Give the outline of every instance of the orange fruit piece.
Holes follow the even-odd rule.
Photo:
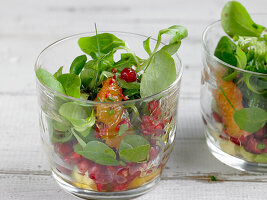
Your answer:
[[[236,110],[242,109],[243,108],[242,101],[242,94],[238,87],[231,81],[224,81],[220,79],[222,78],[217,77],[217,81],[218,89],[216,89],[214,93],[214,97],[216,100],[218,107],[219,113],[222,117],[222,121],[226,128],[226,133],[231,136],[234,137],[238,138],[243,135],[246,135],[247,133],[239,128],[235,121],[233,117],[235,111],[227,100],[226,98],[230,99],[229,100]],[[219,87],[221,87],[225,94],[227,96],[225,97],[223,93]]]
[[[111,147],[119,148],[120,143],[124,136],[117,136],[118,132],[116,128],[119,122],[120,122],[124,119],[129,119],[128,114],[126,109],[122,106],[118,104],[110,105],[106,105],[102,104],[96,106],[96,114],[97,122],[101,122],[105,124],[108,128],[107,129],[107,133],[106,135],[102,135],[101,137],[106,140],[106,144]],[[95,100],[95,101],[108,102],[118,102],[122,100],[123,98],[122,92],[122,88],[120,87],[119,86],[115,78],[111,77],[110,77],[102,83],[102,87],[100,91],[99,91]]]

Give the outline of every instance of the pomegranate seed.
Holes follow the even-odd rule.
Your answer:
[[[64,157],[64,162],[70,164],[71,164],[70,157],[68,155]]]
[[[266,126],[262,128],[255,133],[254,132],[254,137],[258,139],[261,139],[266,137],[267,132],[264,130],[267,129],[266,127],[265,129]]]
[[[127,181],[126,183],[118,184],[113,187],[113,191],[118,192],[119,191],[123,191],[127,189],[129,185],[129,184]]]
[[[246,151],[247,149],[247,151],[255,154],[259,154],[262,153],[262,150],[261,150],[257,148],[258,142],[253,136],[251,136],[248,141],[245,147],[244,147]]]
[[[156,136],[161,136],[164,132],[164,125],[163,123],[159,123],[156,119],[155,117],[151,116],[143,116],[142,118],[142,122],[140,128],[141,126],[142,133],[145,135],[152,135],[152,134]]]
[[[152,146],[150,149],[149,153],[150,159],[150,161],[153,161],[158,155],[160,151],[160,148],[157,146]]]
[[[136,72],[131,68],[124,68],[121,72],[121,76],[120,78],[125,81],[128,82],[132,82],[136,81]]]
[[[83,160],[78,163],[78,167],[81,173],[84,174],[87,170],[88,172],[89,167],[90,169],[91,162],[87,160]]]
[[[105,191],[105,187],[106,185],[105,184],[97,183],[96,184],[97,190],[101,192]]]
[[[75,164],[79,163],[82,159],[82,156],[81,155],[76,153],[77,152],[72,152],[70,155],[70,157],[71,161]]]
[[[241,144],[239,138],[230,137],[230,141],[231,141],[237,145],[240,146]]]
[[[155,115],[153,116],[158,117],[160,114],[159,105],[159,101],[155,100],[154,100],[150,102],[149,101],[148,107],[148,111],[149,109],[150,114]]]
[[[109,169],[105,166],[98,165],[97,172],[95,172],[95,182],[98,183],[104,184],[111,183],[113,180],[113,175]]]
[[[222,122],[222,118],[221,117],[218,113],[214,112],[213,111],[212,115],[215,121],[218,122]]]
[[[61,155],[64,156],[70,154],[73,150],[69,143],[61,143],[63,144],[59,144],[54,147],[56,147],[56,151]]]

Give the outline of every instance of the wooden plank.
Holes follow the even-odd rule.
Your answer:
[[[170,200],[185,199],[195,199],[202,200],[211,199],[222,200],[229,199],[233,200],[242,199],[266,199],[266,184],[259,183],[237,182],[213,182],[203,181],[181,180],[162,180],[156,188],[150,192],[136,199],[139,200],[149,200],[153,199],[158,200],[166,199]],[[34,199],[39,200],[61,199],[68,200],[75,200],[76,198],[65,192],[58,186],[52,178],[48,176],[34,175],[27,176],[23,175],[0,175],[0,199],[11,200],[17,199],[24,200]]]

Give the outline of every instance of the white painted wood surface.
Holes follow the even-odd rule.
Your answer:
[[[161,183],[151,192],[138,198],[139,199],[231,199],[267,199],[266,187],[267,183],[267,174],[251,174],[238,171],[224,165],[211,156],[205,144],[199,108],[200,73],[201,67],[201,33],[210,22],[219,19],[221,10],[226,0],[205,0],[199,1],[195,0],[146,0],[100,0],[94,1],[82,0],[78,1],[70,0],[48,0],[44,1],[36,0],[0,0],[0,137],[0,199],[6,200],[17,199],[42,199],[46,200],[57,199],[63,199],[70,200],[75,198],[61,190],[50,176],[49,167],[40,144],[37,107],[37,100],[35,94],[35,79],[33,69],[34,62],[41,50],[53,41],[75,33],[93,31],[93,23],[97,22],[99,30],[112,30],[127,31],[156,36],[158,30],[174,24],[182,24],[189,28],[189,37],[184,42],[179,52],[185,66],[179,110],[179,128],[175,147],[164,173]],[[262,13],[267,11],[267,0],[243,0],[242,2],[252,13]],[[209,182],[211,175],[216,176],[221,181],[215,182]]]

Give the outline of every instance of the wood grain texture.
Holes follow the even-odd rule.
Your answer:
[[[187,0],[146,0],[118,0],[114,1],[102,0],[95,1],[81,0],[48,0],[44,1],[32,0],[0,0],[0,129],[0,199],[7,200],[40,200],[48,200],[59,199],[70,200],[78,199],[61,190],[51,177],[48,163],[41,148],[38,121],[38,109],[35,88],[35,78],[33,68],[35,60],[43,48],[56,40],[76,33],[92,31],[94,22],[98,24],[98,30],[122,31],[133,32],[156,37],[158,30],[174,24],[185,25],[189,31],[189,36],[183,43],[179,51],[184,67],[179,108],[179,123],[175,147],[163,174],[161,183],[151,192],[137,199],[171,200],[188,199],[267,199],[266,190],[267,174],[253,174],[237,171],[217,161],[209,152],[205,144],[199,104],[201,60],[201,36],[204,29],[211,22],[219,19],[221,9],[227,0],[205,0],[201,1]],[[266,13],[267,1],[259,0],[241,0],[251,13]],[[219,182],[210,182],[210,176],[216,176]]]

